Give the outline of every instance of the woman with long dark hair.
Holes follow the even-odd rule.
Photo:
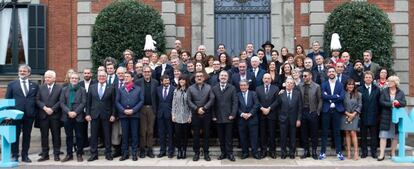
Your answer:
[[[344,100],[345,112],[342,118],[341,127],[341,129],[345,131],[346,136],[345,138],[346,142],[347,158],[351,160],[351,140],[354,147],[354,160],[358,160],[359,159],[358,142],[357,131],[359,131],[359,115],[361,111],[362,105],[362,97],[361,93],[358,92],[357,88],[353,79],[349,79],[346,83],[345,89],[346,89],[345,99]]]
[[[178,83],[177,87],[174,92],[173,98],[172,109],[172,121],[174,122],[175,136],[176,145],[178,149],[177,159],[185,159],[186,157],[186,153],[188,140],[188,136],[191,122],[191,112],[187,103],[187,90],[190,84],[189,85],[189,80],[186,76],[181,76]]]

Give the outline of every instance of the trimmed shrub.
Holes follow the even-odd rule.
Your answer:
[[[135,58],[142,58],[144,54],[145,36],[149,33],[156,42],[157,51],[164,52],[165,50],[164,25],[159,12],[148,5],[132,0],[127,0],[123,1],[116,1],[111,4],[100,12],[96,19],[92,34],[93,43],[92,46],[92,58],[94,70],[101,65],[104,58],[111,56],[121,62],[123,58],[122,54],[125,49],[131,49],[136,54]]]
[[[375,5],[364,2],[348,2],[340,5],[331,13],[325,26],[324,37],[324,47],[325,51],[330,51],[330,43],[332,34],[337,33],[339,34],[342,47],[342,50],[347,50],[351,56],[351,60],[359,59],[363,60],[363,52],[366,50],[371,50],[373,54],[373,61],[380,64],[380,65],[391,69],[393,63],[392,52],[392,46],[393,42],[392,37],[392,25],[387,15]]]

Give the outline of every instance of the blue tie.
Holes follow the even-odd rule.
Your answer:
[[[102,98],[104,93],[103,86],[104,85],[100,85],[100,87],[98,91],[99,97],[101,100]]]

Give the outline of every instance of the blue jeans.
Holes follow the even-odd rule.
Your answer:
[[[340,131],[341,121],[341,117],[343,113],[331,108],[328,112],[323,112],[322,117],[322,138],[321,153],[325,153],[326,152],[327,140],[329,129],[330,127],[333,131],[333,134],[334,142],[337,154],[341,152],[341,138]]]
[[[131,135],[131,143],[132,143],[131,147],[132,155],[136,157],[137,153],[139,141],[138,134],[139,136],[139,118],[132,118],[126,117],[128,118],[120,118],[120,120],[122,131],[122,145],[121,147],[122,151],[122,155],[129,155],[129,143],[128,145],[129,139],[129,135]]]

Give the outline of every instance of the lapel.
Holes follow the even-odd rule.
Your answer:
[[[241,91],[239,95],[239,100],[242,104],[242,106],[243,104],[246,108],[247,106],[244,99],[243,94]]]

